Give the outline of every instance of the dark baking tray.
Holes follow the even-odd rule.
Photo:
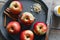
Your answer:
[[[23,28],[21,29],[26,30],[28,30],[26,29],[32,30],[33,28],[34,23],[38,21],[46,23],[47,20],[48,7],[46,5],[43,1],[39,0],[38,0],[39,3],[42,7],[42,11],[39,13],[38,14],[33,12],[32,13],[35,17],[36,18],[33,24],[28,28],[23,27],[26,25],[21,24]],[[19,40],[19,35],[20,33],[16,35],[10,35],[4,27],[3,24],[4,23],[3,20],[4,19],[3,12],[8,6],[9,8],[9,4],[13,1],[12,0],[8,0],[2,8],[2,10],[0,12],[0,29],[3,36],[8,40]],[[28,6],[30,6],[37,2],[38,1],[33,0],[20,0],[20,2],[22,2],[24,10],[23,11],[23,12],[27,11],[30,12],[30,7]],[[39,36],[35,34],[34,40],[45,40],[45,35],[47,34],[40,36]],[[7,23],[11,21],[12,21],[8,16],[7,19]],[[26,10],[27,9],[29,10]],[[48,24],[46,24],[46,25],[47,25]]]

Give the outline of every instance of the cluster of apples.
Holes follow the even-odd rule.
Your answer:
[[[41,22],[36,22],[33,27],[33,31],[29,30],[25,30],[21,32],[20,36],[20,40],[34,40],[34,34],[35,33],[37,35],[42,35],[46,33],[47,31],[47,27],[45,23]],[[14,35],[19,33],[21,30],[21,26],[19,22],[15,21],[12,21],[8,23],[7,28],[6,28],[9,33]],[[12,2],[11,3],[9,7],[10,8],[12,13],[16,15],[21,14],[19,13],[23,11],[22,3],[18,1],[14,1]],[[26,25],[31,25],[34,21],[35,18],[34,17],[31,13],[27,12],[24,12],[20,18],[21,22]],[[34,33],[32,32],[34,31]]]

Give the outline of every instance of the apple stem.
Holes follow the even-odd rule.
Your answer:
[[[27,38],[29,38],[29,35],[27,35]]]
[[[38,28],[42,29],[43,26],[42,25]]]
[[[14,4],[15,8],[19,7],[17,5],[17,2],[15,6]]]
[[[42,26],[39,28],[42,29]]]

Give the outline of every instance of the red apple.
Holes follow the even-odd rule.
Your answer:
[[[7,31],[11,34],[16,34],[20,32],[21,27],[19,23],[15,21],[11,21],[13,22],[8,23],[6,30],[7,28]]]
[[[33,31],[34,29],[35,34],[40,35],[44,35],[47,31],[47,27],[45,23],[41,22],[36,22],[34,25]]]
[[[13,1],[13,3],[12,1],[9,7],[10,8],[12,13],[15,14],[20,14],[18,13],[22,12],[22,6],[21,2],[17,1]]]
[[[20,36],[20,39],[23,40],[34,40],[34,35],[32,31],[30,30],[26,30],[22,32]]]
[[[34,21],[35,17],[29,12],[24,12],[21,17],[21,22],[25,24],[26,25],[31,25]]]

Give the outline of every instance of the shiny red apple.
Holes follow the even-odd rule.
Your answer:
[[[23,7],[22,9],[22,3],[18,1],[12,1],[9,7],[10,8],[12,13],[15,14],[20,14],[18,13],[22,12]]]
[[[34,29],[35,34],[40,35],[44,35],[47,31],[48,28],[47,27],[45,23],[41,22],[36,22],[34,25],[33,31]]]
[[[20,36],[20,39],[23,40],[34,40],[34,35],[32,31],[30,30],[26,30],[22,32]]]
[[[6,28],[9,33],[12,34],[18,34],[20,31],[21,27],[19,23],[20,22],[12,21],[8,23],[7,28]]]
[[[29,12],[24,12],[21,17],[22,18],[20,18],[22,23],[26,25],[31,25],[34,21],[35,17]]]

